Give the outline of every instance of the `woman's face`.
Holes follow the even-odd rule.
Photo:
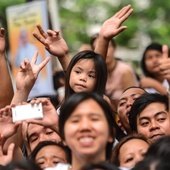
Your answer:
[[[106,148],[107,142],[112,142],[114,138],[110,135],[108,123],[105,116],[104,112],[98,103],[92,99],[87,99],[79,104],[68,118],[66,122],[65,121],[64,130],[65,142],[67,146],[71,149],[72,157],[72,159],[76,157],[79,159],[81,158],[84,159],[88,159],[92,160],[94,159],[100,161],[104,161],[106,156]]]
[[[66,155],[64,150],[61,148],[57,146],[53,145],[48,145],[50,146],[46,146],[41,149],[37,154],[35,158],[35,160],[36,164],[37,164],[43,169],[49,167],[53,167],[57,165],[59,163],[67,163],[66,159]]]
[[[70,76],[69,84],[71,88],[75,93],[82,92],[91,92],[93,91],[96,84],[96,74],[94,62],[92,59],[81,59],[83,60],[79,60],[73,67],[71,71]]]
[[[149,146],[150,145],[146,142],[140,139],[132,139],[128,141],[122,145],[119,151],[119,157],[120,163],[120,167],[132,167],[138,162],[143,159],[144,156]]]
[[[159,68],[160,60],[162,57],[162,53],[156,50],[148,50],[146,53],[145,57],[145,61],[146,67],[148,72],[152,74],[157,73],[161,70]]]

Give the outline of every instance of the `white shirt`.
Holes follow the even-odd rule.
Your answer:
[[[70,166],[69,164],[58,163],[55,167],[47,168],[43,169],[46,170],[68,170]]]

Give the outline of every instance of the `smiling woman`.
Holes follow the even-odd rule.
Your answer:
[[[111,163],[113,163],[118,166],[123,167],[129,168],[133,167],[136,163],[143,159],[146,152],[149,147],[150,144],[148,140],[144,137],[140,135],[136,134],[132,135],[130,135],[123,138],[122,139],[116,146],[113,151],[111,161]]]
[[[111,155],[112,148],[114,140],[114,134],[113,130],[115,123],[113,119],[112,110],[107,102],[100,96],[96,94],[92,93],[87,93],[77,93],[73,95],[67,100],[63,104],[61,108],[60,116],[59,121],[59,131],[62,139],[67,146],[70,150],[71,161],[72,169],[79,169],[83,166],[88,163],[93,163],[101,161],[105,161],[109,159]]]

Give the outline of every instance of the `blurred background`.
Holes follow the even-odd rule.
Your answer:
[[[68,44],[71,56],[75,54],[83,43],[89,44],[90,36],[97,32],[104,21],[105,20],[115,14],[121,7],[126,5],[131,4],[134,9],[134,13],[130,17],[124,24],[129,28],[115,38],[118,47],[116,52],[116,56],[128,62],[132,63],[139,73],[140,74],[139,62],[141,58],[142,53],[145,47],[151,42],[158,42],[164,44],[170,45],[170,41],[169,27],[170,19],[169,15],[170,7],[170,1],[164,0],[163,1],[157,0],[46,0],[48,5],[47,4],[48,18],[48,25],[50,29],[60,29],[62,34],[62,35]],[[6,16],[6,8],[10,6],[22,4],[31,2],[31,0],[0,0],[0,26],[8,30],[8,26]],[[7,45],[7,50],[10,50],[9,42]],[[8,32],[7,34],[7,40],[8,38]],[[56,64],[53,62],[53,66]],[[54,4],[49,4],[52,2]]]

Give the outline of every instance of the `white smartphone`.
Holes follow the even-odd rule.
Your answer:
[[[38,119],[43,118],[43,114],[42,103],[38,103],[40,104],[33,104],[35,105],[30,104],[15,106],[17,107],[12,107],[12,118],[13,122],[26,120],[29,119]]]

